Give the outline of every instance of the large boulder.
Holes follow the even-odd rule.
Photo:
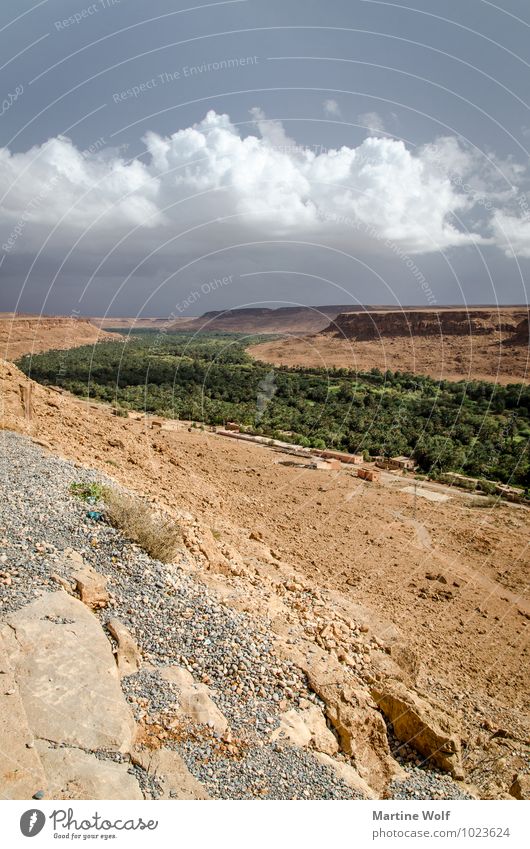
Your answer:
[[[440,708],[433,705],[398,681],[387,681],[382,684],[377,683],[372,686],[372,696],[387,719],[392,725],[395,736],[442,769],[449,772],[454,778],[462,779],[464,776],[461,763],[461,745],[459,736],[450,717]]]
[[[45,594],[39,599],[7,617],[7,624],[1,631],[31,730],[36,737],[59,744],[90,750],[109,749],[124,752],[131,750],[136,725],[122,692],[117,668],[110,645],[97,619],[83,603],[62,591]]]

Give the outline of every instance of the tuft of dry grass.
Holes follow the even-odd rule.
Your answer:
[[[138,545],[154,559],[167,563],[174,560],[181,542],[181,531],[179,526],[175,521],[155,510],[139,498],[129,495],[111,487],[102,487],[101,499],[105,506],[105,517],[112,526],[119,530],[129,539]]]
[[[471,499],[470,504],[471,508],[495,508],[500,506],[502,502],[500,496],[489,495],[481,496]]]

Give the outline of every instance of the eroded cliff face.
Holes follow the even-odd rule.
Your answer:
[[[526,316],[517,326],[515,333],[507,339],[507,344],[513,345],[530,346],[530,337],[529,316]]]
[[[482,336],[501,336],[506,343],[522,345],[528,345],[528,310],[520,308],[497,310],[493,309],[457,310],[407,310],[342,313],[322,332],[339,338],[354,339],[358,341],[373,341],[381,338],[404,337]]]
[[[22,317],[0,314],[0,357],[13,361],[24,355],[52,349],[61,350],[89,344],[94,344],[100,341],[120,338],[119,335],[102,330],[95,326],[90,320],[70,317]]]

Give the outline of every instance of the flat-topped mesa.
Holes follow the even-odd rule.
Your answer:
[[[87,318],[82,318],[63,316],[15,316],[7,314],[0,314],[0,356],[5,359],[14,360],[25,354],[30,354],[52,349],[64,349],[93,344],[105,340],[121,339],[119,335],[100,329]]]
[[[95,326],[90,319],[65,316],[40,317],[38,316],[11,317],[3,319],[0,314],[0,320],[3,326],[18,330],[30,331],[37,333],[39,329],[65,328],[69,327],[83,329],[93,328]]]
[[[322,330],[340,313],[346,310],[355,310],[355,305],[336,305],[310,306],[297,305],[276,308],[262,307],[248,307],[206,312],[198,318],[178,319],[170,330],[189,329],[197,331],[214,331],[256,333],[270,333],[283,332],[296,334],[309,333],[316,333]]]
[[[500,334],[504,341],[514,344],[528,344],[528,310],[521,308],[497,310],[493,309],[412,310],[348,312],[342,313],[321,332],[325,334],[331,334],[339,338],[354,339],[358,341],[376,340],[382,337],[469,336],[484,336]]]

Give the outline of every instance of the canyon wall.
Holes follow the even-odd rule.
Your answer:
[[[340,338],[362,341],[373,341],[381,338],[398,337],[421,338],[436,336],[490,336],[501,335],[504,342],[528,346],[528,310],[523,308],[501,310],[487,309],[408,310],[348,312],[341,313],[322,332]]]

